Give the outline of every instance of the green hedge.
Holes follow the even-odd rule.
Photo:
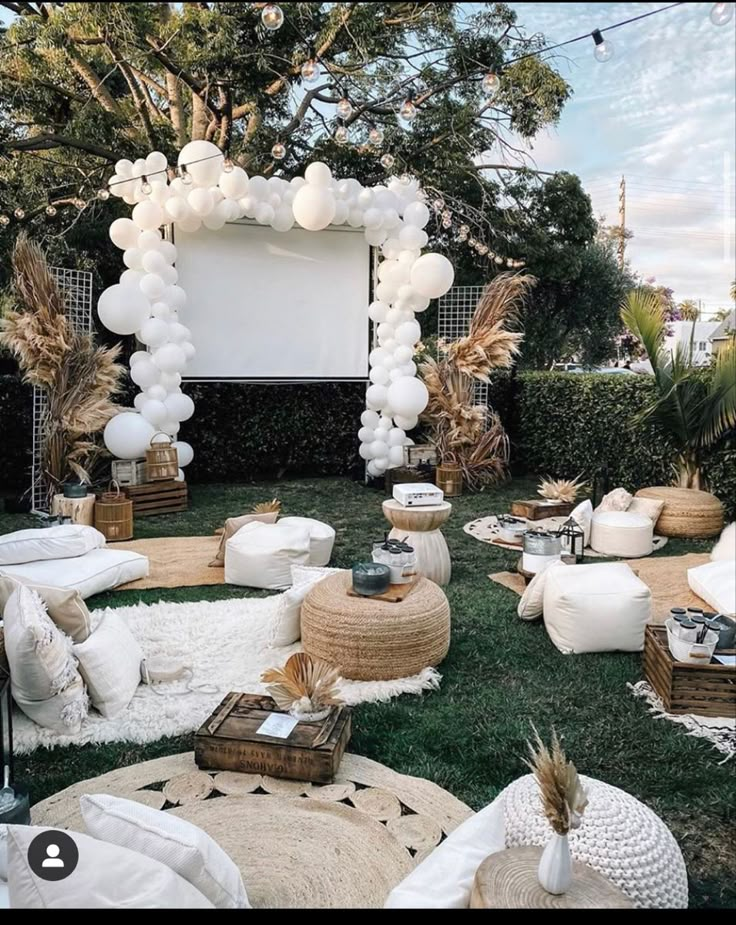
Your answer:
[[[654,397],[654,382],[650,377],[621,375],[531,372],[518,375],[518,432],[512,434],[524,466],[530,472],[570,478],[583,472],[589,479],[604,466],[608,467],[611,485],[622,485],[631,491],[650,485],[670,484],[673,477],[673,449],[664,433],[651,424],[634,425],[631,418]],[[703,466],[710,489],[724,502],[731,518],[736,506],[736,444],[731,433],[709,452]]]
[[[32,442],[32,390],[30,386],[23,384],[18,375],[0,375],[0,491],[18,493],[26,490],[30,487]]]

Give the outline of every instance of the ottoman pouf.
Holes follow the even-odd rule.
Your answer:
[[[613,557],[636,558],[650,555],[653,548],[653,524],[650,518],[641,514],[611,511],[593,514],[590,541],[592,549],[602,554]]]
[[[588,801],[580,826],[569,833],[570,848],[573,859],[589,866],[607,878],[631,899],[637,908],[688,908],[688,885],[686,867],[679,847],[674,837],[662,820],[648,807],[626,792],[600,781],[581,775],[580,779],[587,793]],[[552,830],[543,812],[538,784],[531,774],[513,781],[499,796],[504,802],[506,848],[546,845],[552,834]]]
[[[274,590],[291,587],[291,565],[308,565],[310,553],[310,534],[306,528],[297,526],[283,526],[281,521],[275,524],[252,522],[244,526],[225,543],[225,583]]]
[[[640,489],[635,496],[665,501],[665,503],[656,525],[657,534],[669,537],[694,538],[708,538],[718,535],[724,525],[724,509],[717,497],[709,492],[693,489],[686,489],[675,487],[658,486]]]
[[[548,569],[544,590],[543,613],[545,626],[554,645],[565,654],[576,654],[607,651],[639,651],[643,650],[645,627],[651,615],[651,591],[624,562],[568,566]]]
[[[416,585],[402,602],[391,603],[368,597],[354,597],[347,594],[352,585],[351,572],[341,572],[323,579],[309,591],[301,609],[301,637],[304,651],[337,667],[345,678],[360,680],[386,680],[414,676],[428,666],[436,666],[447,654],[450,638],[450,609],[446,596],[439,586],[426,578],[419,578]]]
[[[330,525],[311,518],[293,516],[295,517],[284,517],[279,520],[280,525],[301,527],[307,529],[310,535],[310,552],[309,565],[317,567],[327,566],[331,557],[335,539],[335,531]]]

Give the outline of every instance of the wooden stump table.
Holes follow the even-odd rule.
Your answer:
[[[417,559],[417,573],[441,585],[449,583],[451,575],[451,561],[448,547],[440,528],[448,520],[453,506],[448,502],[444,501],[437,505],[406,507],[391,499],[383,502],[383,514],[392,525],[390,537],[404,539],[414,548]]]
[[[70,517],[73,524],[94,526],[94,518],[95,496],[92,492],[86,496],[79,498],[68,498],[61,494],[55,494],[52,501],[51,514],[57,516]]]
[[[504,850],[490,855],[479,867],[475,877],[470,904],[472,908],[541,909],[604,908],[634,908],[631,900],[613,884],[599,873],[586,865],[574,862],[572,868],[572,884],[566,893],[559,895],[550,894],[539,884],[537,874],[542,849],[534,847],[524,847]]]

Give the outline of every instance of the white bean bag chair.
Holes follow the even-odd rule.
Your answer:
[[[331,557],[336,534],[334,529],[329,525],[314,519],[303,517],[282,517],[279,522],[281,525],[294,526],[308,529],[310,536],[310,553],[309,566],[324,567],[328,565]]]
[[[548,569],[544,589],[543,612],[545,626],[554,645],[564,654],[577,654],[608,651],[639,651],[643,649],[645,627],[651,615],[651,591],[625,563],[578,564]]]
[[[253,522],[246,525],[227,541],[225,551],[225,583],[271,590],[278,590],[291,587],[291,565],[308,565],[310,557],[310,532],[306,527],[285,525],[281,521],[275,524]]]
[[[729,615],[736,615],[736,560],[730,559],[718,560],[688,570],[688,583],[692,591],[706,602],[716,612]]]
[[[48,559],[9,566],[0,566],[0,574],[9,576],[25,584],[39,585],[78,591],[85,598],[147,576],[149,572],[149,561],[147,557],[134,552],[119,549],[97,548],[83,555],[67,558]]]
[[[593,550],[610,557],[637,558],[650,555],[653,548],[653,524],[651,519],[645,515],[621,511],[595,512],[592,518],[590,544]]]

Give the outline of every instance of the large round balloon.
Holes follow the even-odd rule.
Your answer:
[[[166,398],[164,403],[167,410],[166,420],[172,420],[180,422],[185,421],[191,418],[194,412],[194,402],[188,395],[181,393],[174,393]]]
[[[428,399],[428,392],[424,383],[419,379],[412,377],[402,377],[391,384],[388,389],[388,403],[395,413],[404,417],[412,417],[421,413],[427,405]]]
[[[122,459],[134,459],[143,457],[155,432],[154,426],[139,414],[134,412],[123,412],[118,414],[109,421],[105,428],[103,437],[105,445],[113,456]]]
[[[177,451],[179,466],[183,468],[190,464],[193,458],[194,454],[193,450],[190,444],[184,441],[177,441],[172,444]]]
[[[238,199],[246,195],[249,186],[247,173],[240,166],[234,166],[230,172],[222,172],[219,179],[219,187],[225,196],[234,199]]]
[[[295,196],[292,206],[294,216],[297,222],[304,228],[311,231],[319,231],[329,226],[335,216],[336,206],[334,197],[330,190],[324,187],[308,184],[299,189]]]
[[[139,228],[130,218],[118,218],[111,223],[109,230],[109,234],[110,238],[116,247],[124,250],[136,246],[140,232]]]
[[[195,140],[185,145],[179,153],[178,162],[179,166],[186,165],[187,171],[197,185],[203,187],[212,187],[217,185],[221,174],[224,161],[223,155],[220,149],[212,143],[204,140]]]
[[[441,254],[429,253],[418,258],[411,267],[411,285],[419,293],[429,298],[439,298],[448,292],[454,282],[454,270],[450,261]]]
[[[106,328],[116,334],[125,335],[132,334],[139,330],[149,316],[150,302],[138,288],[116,284],[105,290],[99,298],[97,307],[100,320]]]

